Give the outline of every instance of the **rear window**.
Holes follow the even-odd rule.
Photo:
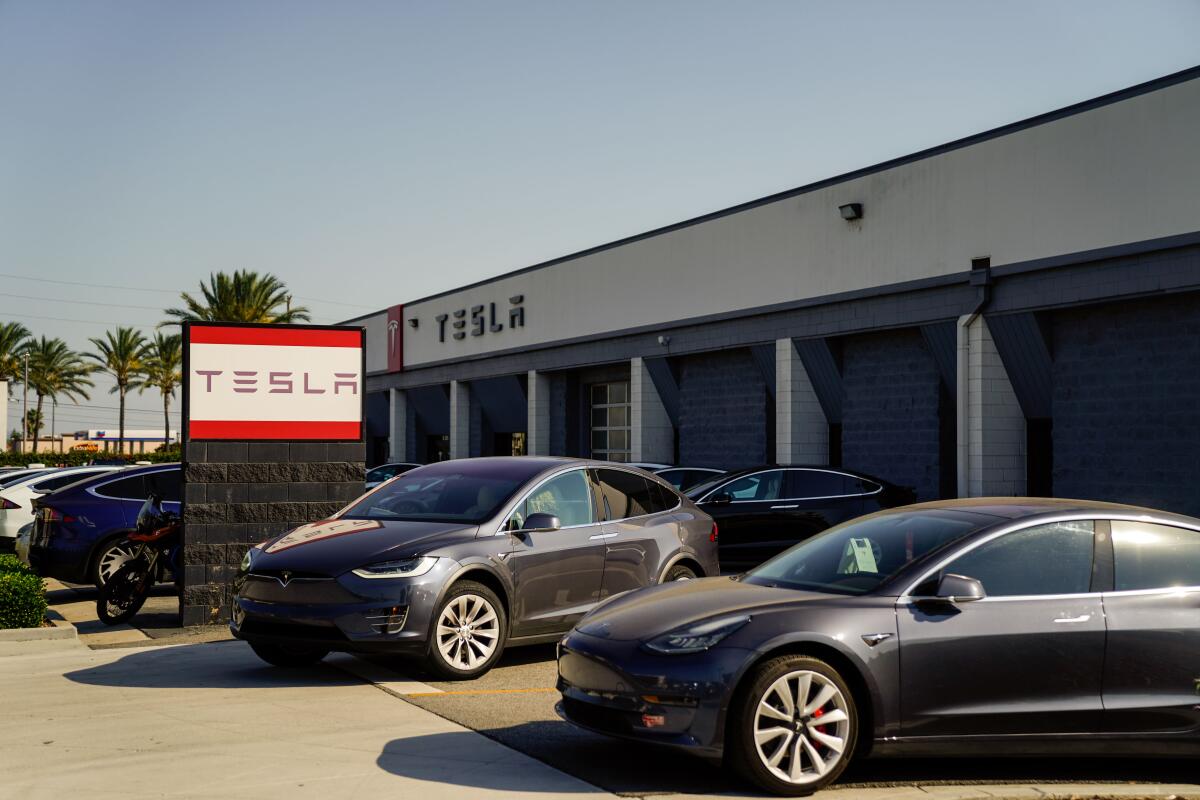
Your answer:
[[[145,500],[148,496],[143,475],[137,475],[116,480],[99,486],[95,488],[95,493],[101,496],[117,499],[134,500]]]
[[[674,494],[656,482],[637,474],[621,470],[605,469],[597,469],[596,474],[606,509],[606,517],[611,520],[618,520],[662,512],[674,507],[677,502]]]

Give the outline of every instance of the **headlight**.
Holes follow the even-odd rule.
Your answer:
[[[370,579],[381,578],[403,578],[420,576],[429,572],[437,561],[437,557],[426,556],[378,563],[352,570],[354,574],[361,577]]]
[[[664,654],[683,654],[700,652],[709,649],[750,621],[751,617],[747,615],[730,617],[722,617],[693,624],[661,635],[645,642],[643,646],[651,651]]]
[[[248,572],[258,552],[260,552],[260,546],[255,546],[247,550],[239,566],[239,571],[244,572]]]

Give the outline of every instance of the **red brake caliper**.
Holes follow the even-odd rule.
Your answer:
[[[822,717],[824,713],[822,709],[817,709],[813,715],[816,718]],[[816,730],[822,734],[826,733],[825,726],[817,726]]]

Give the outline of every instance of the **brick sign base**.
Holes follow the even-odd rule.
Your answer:
[[[327,518],[364,492],[365,443],[275,442],[187,442],[183,453],[183,547],[180,609],[182,625],[218,624],[229,620],[233,581],[240,561],[251,546],[299,525]]]

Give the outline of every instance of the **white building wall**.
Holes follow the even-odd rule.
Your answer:
[[[631,360],[631,460],[647,462],[672,463],[674,451],[674,429],[651,376],[642,358],[638,357]]]
[[[980,315],[967,328],[968,347],[967,368],[967,496],[1024,496],[1026,492],[1026,431],[1025,418],[984,318]]]
[[[780,464],[829,464],[828,423],[815,391],[791,338],[776,340],[776,428],[775,459]]]

